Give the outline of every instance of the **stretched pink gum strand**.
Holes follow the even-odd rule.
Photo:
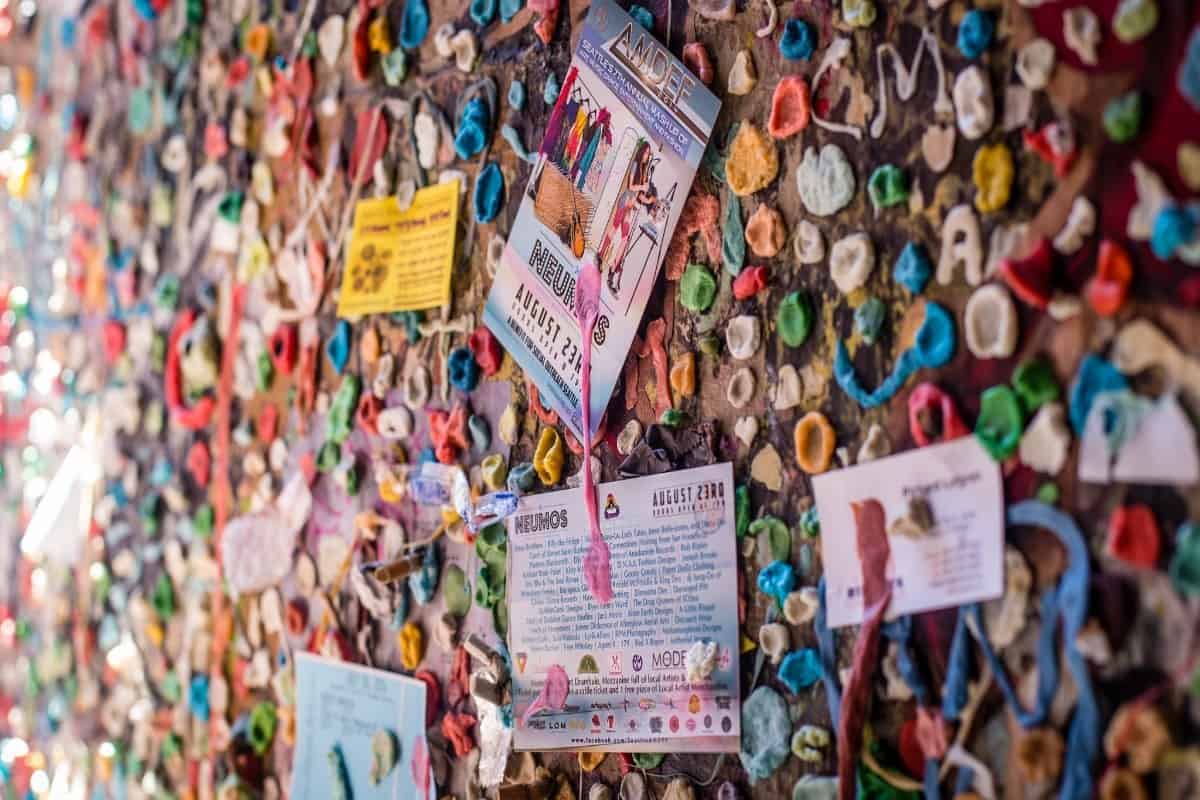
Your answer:
[[[592,439],[590,413],[590,382],[592,335],[598,311],[600,288],[600,273],[593,256],[589,251],[582,259],[577,280],[575,311],[580,326],[582,342],[581,391],[583,442],[583,489],[590,529],[590,544],[583,562],[584,577],[593,598],[602,605],[612,601],[610,552],[600,530],[598,508],[591,462]]]
[[[429,793],[429,779],[430,759],[428,750],[423,736],[417,736],[415,742],[410,764],[415,785],[423,798],[427,798]]]

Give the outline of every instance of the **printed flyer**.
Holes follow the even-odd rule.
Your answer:
[[[558,412],[576,436],[582,438],[580,375],[582,360],[579,328],[574,315],[574,290],[579,261],[587,250],[594,254],[601,272],[600,310],[592,338],[591,423],[596,431],[623,367],[719,109],[719,100],[654,38],[611,0],[595,0],[584,26],[578,47],[553,110],[485,308],[484,322],[540,390],[544,405]]]
[[[423,188],[416,192],[408,208],[402,210],[393,196],[359,201],[356,206],[338,305],[338,315],[343,317],[434,308],[450,303],[450,285],[457,235],[457,218],[460,199],[459,181],[451,181]]]
[[[826,583],[827,618],[830,628],[862,623],[863,613],[861,590],[862,567],[854,542],[855,523],[851,503],[874,498],[886,511],[891,562],[892,597],[887,618],[992,599],[1001,595],[1003,588],[1004,540],[1003,486],[999,467],[973,435],[813,477],[813,490],[822,529],[830,534],[821,537]]]
[[[431,797],[432,769],[425,733],[426,684],[409,677],[298,652],[296,656],[296,744],[290,797],[294,800],[325,800],[338,797],[360,800],[388,800]]]
[[[611,552],[613,602],[600,607],[585,586],[580,564],[590,541],[580,489],[524,497],[518,511],[508,519],[509,551],[510,652],[513,660],[514,746],[519,750],[559,749],[634,752],[737,752],[740,740],[739,642],[736,593],[737,575],[732,467],[728,463],[599,485],[601,528]],[[538,710],[524,725],[522,716],[542,687],[546,673],[555,664],[566,670],[571,686],[563,708]],[[688,682],[686,663],[688,650],[702,640],[708,648],[712,672],[704,681]]]

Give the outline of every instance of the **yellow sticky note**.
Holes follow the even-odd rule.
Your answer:
[[[350,316],[434,308],[447,304],[450,299],[450,285],[455,249],[459,200],[459,183],[455,181],[418,190],[409,209],[401,210],[393,196],[357,202],[338,304],[338,316]]]

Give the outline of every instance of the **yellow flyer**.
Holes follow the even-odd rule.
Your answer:
[[[357,202],[338,305],[338,315],[343,317],[433,308],[448,303],[456,239],[460,183],[455,181],[418,190],[408,210],[401,210],[394,196]]]

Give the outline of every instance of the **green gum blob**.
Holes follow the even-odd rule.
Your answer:
[[[1056,400],[1059,396],[1060,390],[1050,365],[1045,359],[1040,357],[1022,363],[1014,371],[1012,377],[1012,385],[1027,412],[1032,413],[1046,403]]]
[[[991,456],[999,462],[1007,458],[1017,449],[1022,432],[1024,421],[1020,403],[1015,392],[1007,385],[998,385],[983,391],[980,400],[980,410],[975,429],[975,435]]]
[[[873,205],[877,209],[894,206],[907,202],[910,191],[908,178],[901,169],[891,164],[885,164],[876,168],[872,173],[868,182],[868,193]]]
[[[808,297],[797,290],[787,295],[780,304],[777,314],[777,332],[784,344],[790,347],[798,347],[806,341],[811,332],[813,324],[813,311]]]
[[[749,533],[756,536],[766,531],[772,559],[778,561],[789,561],[791,556],[791,533],[787,525],[781,520],[773,516],[766,516],[752,522],[749,526]]]
[[[717,283],[711,271],[701,264],[689,263],[679,283],[679,298],[682,305],[690,311],[700,313],[708,310],[716,296],[717,290]]]

